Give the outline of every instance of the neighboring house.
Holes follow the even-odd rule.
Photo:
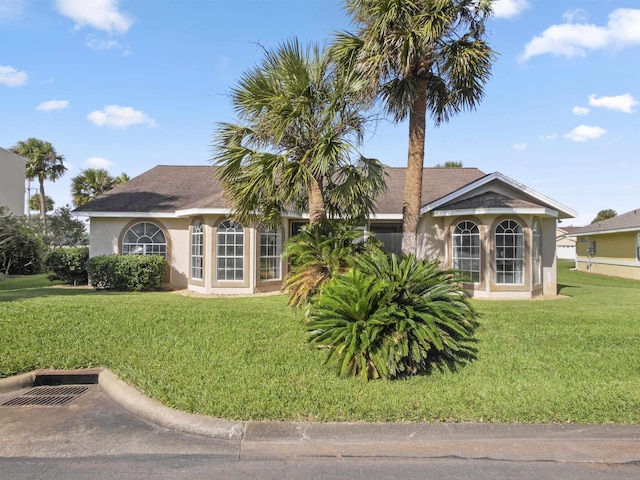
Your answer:
[[[556,256],[558,259],[571,260],[575,260],[576,256],[576,238],[570,235],[580,227],[557,227],[556,232]]]
[[[572,233],[577,239],[577,257],[576,262],[578,270],[605,275],[623,277],[640,280],[640,208],[581,228]]]
[[[25,183],[26,159],[4,148],[0,148],[0,205],[7,207],[10,213],[20,216],[25,214]]]
[[[167,282],[174,288],[185,288],[206,294],[219,293],[246,294],[279,290],[288,269],[281,255],[283,242],[307,222],[308,214],[286,214],[279,228],[272,231],[235,223],[225,201],[222,186],[216,175],[216,166],[158,166],[74,210],[76,214],[90,217],[90,255],[111,254],[160,254],[166,257],[170,266]],[[556,220],[575,217],[576,212],[498,173],[486,174],[475,168],[429,168],[424,171],[422,208],[418,234],[418,254],[421,258],[440,259],[443,267],[464,270],[470,281],[464,285],[470,295],[488,298],[530,298],[536,295],[556,295]],[[387,168],[387,190],[377,201],[378,208],[365,227],[365,233],[374,232],[388,250],[400,252],[405,168]]]

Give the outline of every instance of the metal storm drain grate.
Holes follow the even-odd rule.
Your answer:
[[[41,386],[35,387],[20,395],[1,404],[0,406],[63,406],[69,403],[90,389],[92,385],[62,385],[58,386]]]

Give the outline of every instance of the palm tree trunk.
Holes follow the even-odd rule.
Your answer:
[[[427,79],[421,76],[417,80],[416,88],[417,92],[410,112],[409,123],[409,144],[403,206],[403,227],[402,250],[405,255],[416,254],[417,246],[417,229],[422,199],[422,186],[426,131],[427,89]]]
[[[323,189],[321,180],[315,178],[310,181],[308,186],[309,208],[309,223],[312,225],[317,225],[323,223],[326,219],[326,210],[323,195]]]
[[[46,217],[46,201],[44,185],[44,180],[43,176],[39,176],[39,180],[40,210],[40,218],[44,223],[44,221]]]

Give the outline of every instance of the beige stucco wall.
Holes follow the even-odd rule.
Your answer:
[[[421,258],[439,259],[443,268],[452,268],[452,233],[458,223],[465,220],[473,221],[479,228],[483,247],[481,251],[481,282],[472,284],[465,284],[467,292],[472,296],[480,298],[529,298],[540,295],[557,295],[556,248],[556,219],[552,217],[538,217],[531,215],[486,215],[473,216],[433,217],[429,214],[422,217],[418,229],[418,253]],[[509,219],[518,221],[523,227],[525,246],[525,262],[524,283],[520,285],[511,285],[497,284],[495,280],[495,260],[493,242],[495,228],[498,223]],[[533,286],[533,277],[531,253],[532,238],[532,226],[535,217],[539,220],[542,234],[541,241],[541,282]]]
[[[0,205],[7,207],[10,213],[20,216],[25,214],[25,178],[26,160],[23,158],[4,149],[0,148]]]

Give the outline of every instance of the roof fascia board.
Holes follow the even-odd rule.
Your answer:
[[[433,202],[422,207],[419,214],[423,214],[460,197],[461,196],[489,183],[494,180],[498,180],[552,207],[557,211],[556,216],[560,218],[569,218],[578,216],[578,212],[565,206],[538,192],[498,172],[494,172],[483,177]],[[563,212],[566,216],[561,215]]]
[[[182,217],[202,215],[211,215],[215,214],[230,215],[232,212],[232,210],[227,208],[188,208],[190,209],[175,210],[175,217]]]
[[[128,218],[132,217],[141,218],[177,218],[176,213],[172,212],[120,212],[122,211],[114,212],[100,212],[82,211],[80,212],[71,212],[71,216],[78,217],[103,218]]]
[[[637,227],[632,227],[617,229],[598,231],[585,231],[587,232],[569,234],[566,236],[577,236],[575,237],[594,235],[606,234],[621,233],[640,231],[640,226],[635,226]]]
[[[557,211],[545,208],[520,208],[484,208],[470,209],[448,210],[436,210],[431,213],[435,217],[445,217],[469,215],[478,215],[495,214],[499,215],[510,214],[525,214],[549,216],[555,218],[559,217]]]

